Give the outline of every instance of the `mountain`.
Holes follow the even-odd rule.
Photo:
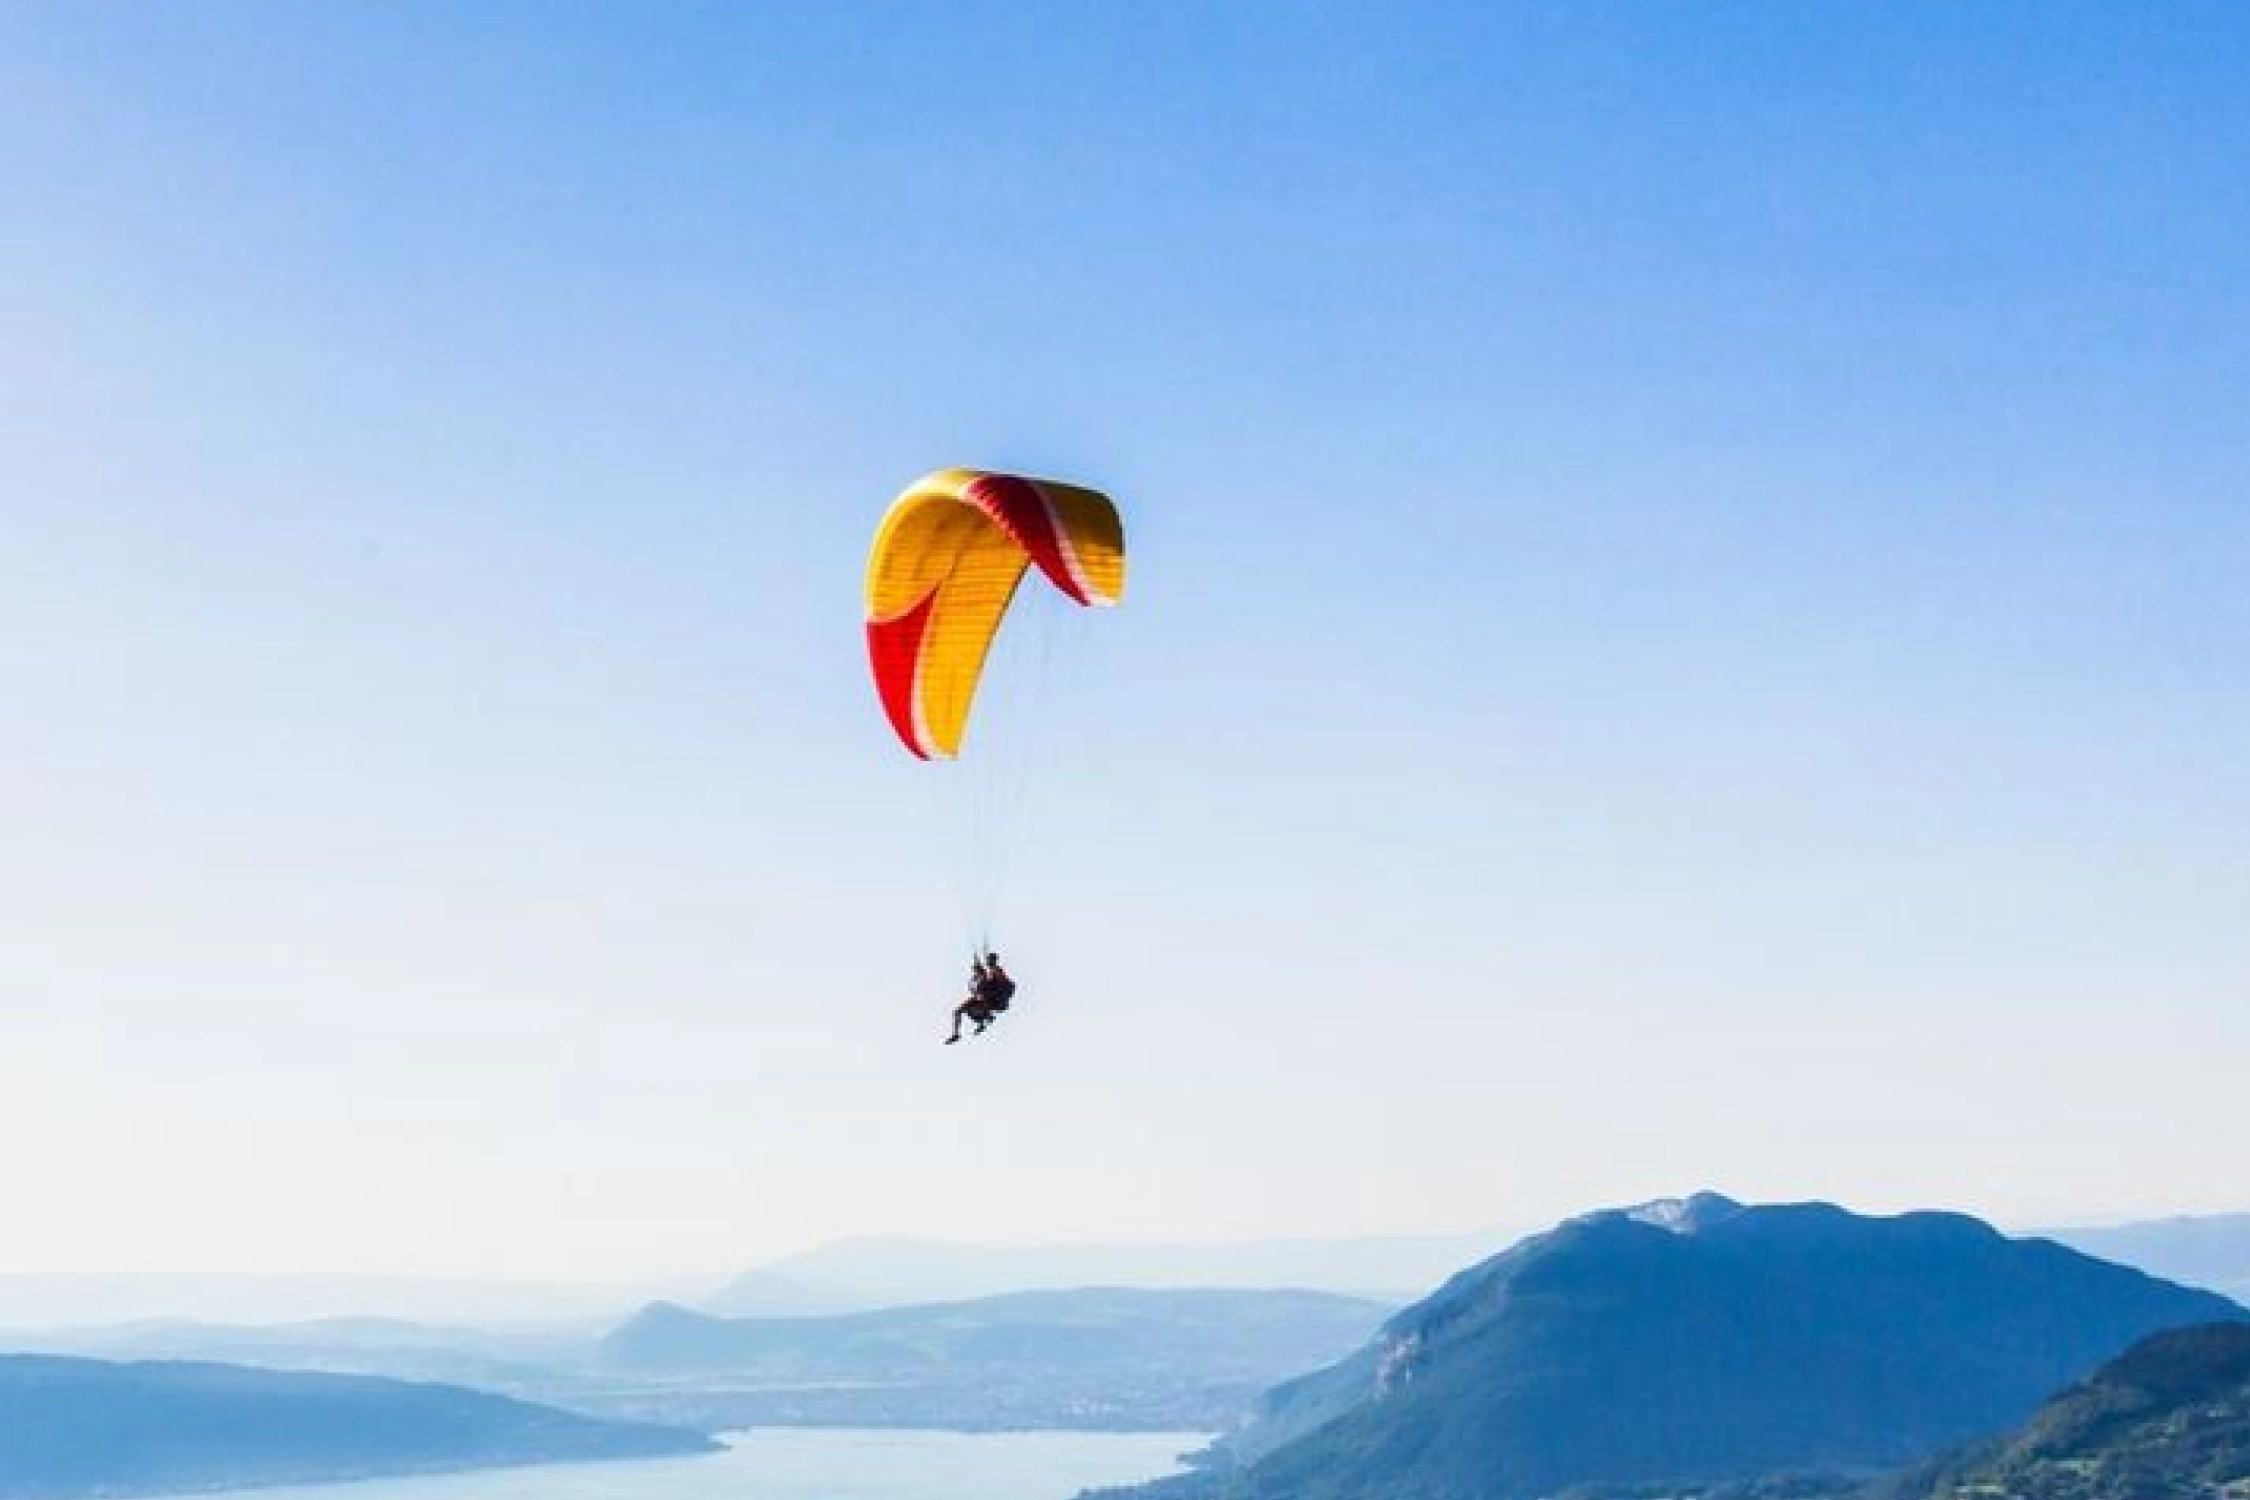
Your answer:
[[[716,1446],[699,1433],[674,1428],[604,1421],[450,1386],[412,1384],[365,1377],[280,1372],[200,1363],[122,1363],[50,1356],[0,1355],[0,1500],[53,1500],[349,1479],[382,1475],[554,1462],[696,1453]]]
[[[2043,1230],[2044,1235],[2088,1254],[2127,1265],[2185,1284],[2212,1288],[2238,1300],[2250,1299],[2250,1213],[2191,1217],[2176,1217],[2107,1227]]]
[[[243,1324],[297,1322],[346,1316],[499,1326],[605,1325],[652,1298],[695,1295],[696,1283],[678,1280],[624,1284],[582,1284],[455,1277],[153,1273],[0,1273],[0,1329],[37,1330],[139,1321],[188,1320]]]
[[[1090,1286],[1259,1289],[1282,1287],[1328,1291],[1402,1304],[1463,1264],[1500,1248],[1515,1236],[1490,1231],[1470,1234],[1224,1242],[1118,1243],[1094,1242],[1012,1247],[882,1238],[842,1240],[756,1267],[696,1303],[704,1312],[733,1317],[822,1314],[981,1297],[1023,1290],[1059,1290]]]
[[[2184,1324],[2250,1317],[2238,1305],[2039,1240],[2013,1240],[1966,1216],[1931,1212],[1870,1219],[1824,1203],[1746,1208],[1714,1194],[1571,1220],[1463,1273],[1387,1323],[1373,1342],[1343,1362],[1269,1392],[1257,1419],[1208,1453],[1205,1472],[1150,1493],[1217,1495],[1230,1500],[1522,1500],[1571,1488],[1713,1480],[1791,1471],[1874,1472],[2024,1420],[2042,1400],[2147,1333]]]
[[[2044,1406],[2023,1428],[2003,1440],[1979,1446],[1862,1492],[1858,1500],[2143,1500],[2220,1500],[2250,1492],[2250,1325],[2226,1323],[2180,1329],[2151,1336]]]
[[[1331,1358],[1366,1337],[1388,1309],[1379,1303],[1321,1292],[1088,1288],[1065,1291],[1031,1291],[973,1300],[824,1317],[721,1320],[667,1303],[655,1303],[601,1341],[604,1364],[641,1371],[705,1371],[768,1377],[787,1374],[819,1379],[896,1377],[942,1371],[1043,1368],[1059,1373],[1088,1369],[1189,1368],[1215,1378],[1241,1379]]]
[[[593,1339],[556,1333],[495,1332],[459,1325],[430,1325],[375,1318],[339,1318],[269,1325],[235,1325],[176,1320],[115,1324],[7,1336],[14,1352],[62,1354],[106,1359],[194,1361],[429,1380],[515,1394],[543,1393],[557,1382],[560,1370],[582,1360]]]
[[[714,1430],[755,1425],[931,1426],[967,1430],[1085,1427],[1136,1430],[1212,1430],[1234,1423],[1272,1381],[1346,1353],[1374,1330],[1391,1305],[1317,1293],[1117,1290],[1033,1294],[824,1318],[724,1320],[658,1302],[603,1337],[354,1318],[256,1326],[165,1321],[58,1330],[12,1338],[19,1351],[110,1359],[195,1361],[462,1384],[589,1415]]]
[[[966,1427],[1081,1426],[1164,1428],[1224,1425],[1238,1419],[1265,1386],[1293,1371],[1331,1361],[1369,1337],[1388,1309],[1384,1304],[1317,1292],[1109,1288],[1025,1292],[989,1298],[826,1317],[719,1320],[672,1304],[654,1304],[602,1341],[599,1364],[606,1372],[665,1380],[664,1405],[612,1409],[660,1411],[702,1422],[920,1423]],[[682,1401],[686,1388],[704,1393],[700,1405]]]

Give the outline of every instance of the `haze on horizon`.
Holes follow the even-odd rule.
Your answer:
[[[0,17],[0,1072],[2,1271],[309,1271],[618,1280],[724,1271],[846,1234],[1018,1243],[1464,1232],[1686,1191],[1974,1211],[2015,1226],[2250,1208],[2238,1143],[2250,1137],[2250,466],[2241,395],[2250,388],[2250,18],[2238,6],[1334,5],[820,8],[232,4],[27,3]],[[1125,509],[1134,574],[1049,745],[999,928],[1025,1003],[979,1046],[936,1045],[960,967],[955,907],[923,777],[889,738],[863,676],[857,576],[872,524],[900,485],[949,463],[1099,482]]]

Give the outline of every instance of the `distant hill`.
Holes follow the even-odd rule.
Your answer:
[[[605,1421],[450,1386],[414,1384],[364,1377],[280,1372],[200,1363],[122,1363],[50,1356],[0,1355],[0,1496],[7,1500],[52,1500],[227,1488],[539,1463],[697,1453],[716,1446],[701,1434],[676,1428]]]
[[[549,1328],[586,1323],[605,1325],[653,1298],[694,1295],[697,1284],[680,1280],[623,1284],[571,1284],[487,1278],[292,1274],[98,1273],[0,1274],[0,1330],[35,1331],[139,1321],[184,1320],[237,1324],[268,1324],[348,1317]]]
[[[1036,1292],[831,1317],[715,1319],[672,1304],[654,1304],[603,1340],[600,1357],[605,1370],[671,1381],[662,1409],[721,1425],[733,1421],[841,1423],[914,1421],[972,1427],[1061,1425],[1183,1427],[1234,1422],[1267,1385],[1291,1372],[1329,1362],[1367,1339],[1389,1309],[1380,1303],[1315,1292],[1111,1289]],[[681,1386],[691,1379],[709,1396],[703,1405],[682,1404]]]
[[[1516,1236],[1496,1230],[1471,1234],[1220,1242],[1072,1243],[1038,1246],[984,1246],[905,1238],[869,1238],[838,1241],[749,1270],[695,1304],[704,1312],[735,1317],[823,1314],[973,1298],[1018,1291],[1103,1286],[1158,1288],[1311,1289],[1403,1303],[1433,1287],[1460,1265],[1494,1252]]]
[[[2250,1492],[2250,1325],[2227,1323],[2175,1330],[2149,1337],[2049,1403],[2016,1433],[1861,1491],[1855,1500],[2222,1500]]]
[[[56,1331],[15,1339],[22,1352],[137,1360],[188,1360],[465,1385],[596,1416],[715,1430],[756,1425],[931,1426],[967,1430],[1079,1427],[1142,1430],[1212,1430],[1237,1422],[1263,1389],[1288,1374],[1332,1360],[1367,1339],[1391,1307],[1323,1293],[1115,1290],[1040,1293],[824,1318],[725,1320],[658,1302],[604,1336],[491,1331],[373,1319],[337,1319],[263,1326],[164,1321]]]
[[[1256,1420],[1216,1449],[1205,1472],[1147,1492],[1267,1500],[1518,1500],[1564,1491],[1805,1471],[1874,1472],[2020,1422],[2045,1399],[2150,1331],[2250,1316],[2235,1304],[2038,1240],[2011,1240],[1969,1217],[1931,1212],[1868,1219],[1822,1203],[1748,1208],[1707,1195],[1572,1220],[1463,1273],[1387,1323],[1375,1341],[1342,1363],[1274,1389]]]
[[[2250,1298],[2250,1213],[2178,1217],[2097,1228],[2069,1228],[2038,1231],[2043,1235],[2091,1255],[2141,1269],[2170,1280],[2217,1290],[2239,1301]]]
[[[399,1379],[434,1381],[550,1400],[568,1382],[562,1371],[582,1360],[592,1338],[552,1334],[494,1333],[472,1327],[417,1324],[390,1319],[336,1319],[266,1325],[234,1325],[175,1320],[129,1323],[5,1336],[14,1352],[59,1354],[117,1360],[163,1360],[213,1362],[271,1368],[376,1375]]]

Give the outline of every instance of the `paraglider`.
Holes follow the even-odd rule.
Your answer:
[[[865,636],[877,696],[890,727],[906,750],[923,761],[952,761],[962,756],[973,710],[993,646],[1031,569],[1077,607],[1102,608],[1118,604],[1124,587],[1125,553],[1121,519],[1109,497],[1095,490],[1050,480],[958,468],[935,471],[910,486],[894,501],[878,527],[868,560],[865,585]],[[1016,986],[989,949],[989,910],[974,913],[972,992],[954,1011],[953,1042],[965,1017],[982,1033],[1012,1000]]]
[[[957,757],[987,653],[1028,567],[1034,565],[1053,586],[1082,606],[1103,607],[1118,604],[1124,584],[1124,546],[1120,519],[1113,503],[1097,491],[1055,482],[967,469],[946,469],[924,477],[897,498],[879,526],[869,559],[866,583],[867,638],[875,685],[891,725],[907,749],[924,760]]]
[[[944,1041],[949,1045],[959,1042],[963,1020],[974,1022],[973,1035],[983,1034],[998,1016],[1009,1009],[1016,989],[1015,982],[1002,967],[997,953],[989,952],[972,961],[968,996],[953,1012],[951,1031]]]

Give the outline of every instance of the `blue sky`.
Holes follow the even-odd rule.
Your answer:
[[[1426,1230],[1520,1221],[1686,1188],[1972,1208],[2010,1221],[2243,1207],[2250,1015],[2250,449],[2241,415],[2250,381],[2250,21],[2233,5],[1734,6],[143,6],[48,3],[0,15],[0,822],[0,1107],[17,1269],[171,1266],[610,1275],[722,1267],[839,1233],[902,1232],[1000,1240]],[[889,742],[859,661],[857,571],[875,516],[908,479],[955,462],[1099,482],[1123,503],[1136,553],[1127,608],[1081,632],[1014,855],[1001,928],[1029,1002],[988,1047],[936,1047],[958,960],[955,877],[926,777]]]

